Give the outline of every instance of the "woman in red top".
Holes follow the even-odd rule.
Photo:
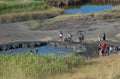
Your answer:
[[[107,45],[105,44],[107,43],[103,43],[101,46],[101,49],[99,55],[102,56],[103,56],[104,53]]]
[[[106,49],[106,43],[104,43],[101,45],[102,49]]]

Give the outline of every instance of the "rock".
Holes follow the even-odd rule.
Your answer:
[[[14,42],[3,44],[0,45],[0,51],[5,51],[13,49],[22,48],[31,48],[43,46],[47,44],[47,42],[37,41],[33,41],[25,42],[27,41],[23,42]]]

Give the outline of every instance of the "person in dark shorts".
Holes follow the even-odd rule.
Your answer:
[[[63,42],[63,35],[62,31],[59,31],[59,37],[61,42]]]

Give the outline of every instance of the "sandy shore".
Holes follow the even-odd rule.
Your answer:
[[[77,34],[76,32],[80,30],[85,32],[82,33],[85,35],[85,39],[88,40],[92,39],[95,40],[97,39],[97,35],[101,33],[101,34],[105,32],[108,40],[112,39],[110,40],[120,41],[120,39],[115,37],[118,34],[120,34],[120,20],[117,20],[118,18],[115,20],[111,21],[110,19],[104,20],[89,20],[91,19],[85,20],[72,20],[58,21],[45,25],[42,27],[36,30],[28,30],[28,25],[32,22],[34,21],[29,21],[13,23],[0,24],[0,43],[10,42],[21,41],[34,41],[45,40],[43,41],[52,40],[57,40],[59,39],[58,34],[58,33],[60,30],[63,31],[64,35],[64,37],[66,37],[68,32],[71,32],[73,35],[73,40],[77,41]]]

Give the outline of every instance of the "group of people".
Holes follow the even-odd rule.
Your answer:
[[[71,42],[72,40],[72,36],[74,36],[70,33],[72,32],[68,32],[68,37],[64,39],[63,36],[63,32],[61,31],[59,31],[59,37],[61,42],[66,41],[67,41]]]
[[[115,48],[115,47],[111,45],[107,45],[106,42],[106,34],[104,32],[102,35],[98,35],[97,40],[98,38],[98,45],[100,48],[99,55],[102,56],[106,54],[107,54],[111,55],[113,51]]]
[[[113,51],[115,48],[114,46],[107,44],[106,43],[106,34],[104,33],[102,34],[100,36],[100,33],[97,37],[98,43],[99,49],[100,47],[99,54],[101,56],[102,56],[106,54],[107,54],[111,55]],[[71,32],[68,32],[68,35],[66,39],[63,38],[63,32],[61,31],[59,31],[59,37],[61,42],[66,41],[67,41],[71,42],[72,40],[73,34],[72,36]],[[80,31],[78,35],[79,42],[82,42],[80,41],[84,40],[84,36]]]
[[[73,42],[72,38],[73,36],[71,32],[68,32],[68,36],[65,38],[63,38],[63,32],[61,31],[59,31],[59,37],[61,42],[65,41],[69,42]],[[78,39],[81,44],[82,40],[84,40],[84,35],[80,32],[76,35],[78,35]]]
[[[107,54],[107,55],[111,55],[113,51],[115,48],[113,45],[107,45],[105,42],[101,44],[101,47],[99,53],[100,56],[103,56]]]

